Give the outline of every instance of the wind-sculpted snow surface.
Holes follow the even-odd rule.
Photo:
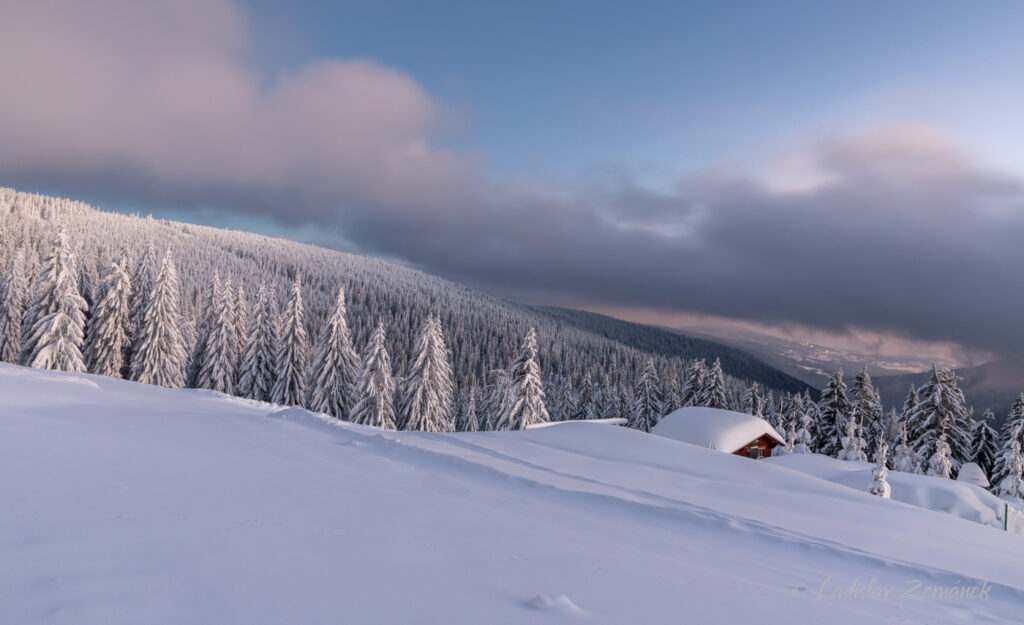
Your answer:
[[[1024,539],[983,525],[881,498],[789,469],[606,424],[579,423],[515,432],[453,433],[388,432],[207,391],[170,390],[107,378],[0,366],[0,623],[212,623],[723,623],[753,620],[764,623],[1019,623],[1024,601]]]

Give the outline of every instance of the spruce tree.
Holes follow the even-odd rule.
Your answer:
[[[46,258],[36,282],[35,289],[26,319],[27,326],[22,338],[22,363],[36,368],[78,372],[86,371],[81,350],[83,346],[86,302],[78,292],[78,276],[64,230],[60,230],[53,241],[51,254]]]
[[[197,379],[197,386],[229,394],[233,394],[237,376],[239,357],[238,351],[239,341],[236,329],[235,295],[229,280],[225,281],[215,299],[212,324],[208,329]]]
[[[796,432],[792,453],[811,453],[814,451],[813,444],[813,437],[811,430],[813,420],[809,412],[804,411],[799,416],[799,428]]]
[[[921,473],[922,469],[922,460],[919,454],[914,451],[908,442],[906,428],[901,426],[898,437],[898,443],[895,449],[893,460],[893,469],[900,472],[916,474]]]
[[[235,327],[237,342],[236,352],[239,357],[239,367],[246,340],[246,333],[248,329],[250,311],[248,302],[243,285],[240,280],[234,302],[235,323]]]
[[[185,381],[186,352],[181,331],[180,290],[178,275],[169,249],[165,256],[144,308],[143,321],[133,352],[132,369],[132,380],[172,388],[181,388]]]
[[[261,401],[270,401],[274,382],[277,335],[277,312],[274,299],[269,296],[262,284],[257,292],[255,309],[251,317],[242,353],[238,385],[236,390],[239,396]]]
[[[888,446],[884,440],[880,440],[876,445],[877,449],[875,457],[875,466],[872,471],[873,480],[869,488],[869,492],[873,495],[879,496],[888,499],[891,497],[891,488],[886,479],[888,472],[887,466]]]
[[[29,291],[23,250],[20,248],[15,251],[10,260],[0,293],[0,360],[11,363],[17,364],[20,360],[22,331]]]
[[[666,415],[671,413],[682,407],[682,401],[680,395],[680,386],[677,378],[673,376],[669,378],[664,391],[664,411]],[[610,411],[609,417],[621,416]]]
[[[991,410],[986,410],[982,417],[974,421],[971,433],[972,444],[969,461],[976,463],[987,476],[991,475],[999,452],[998,433],[990,426],[995,417]]]
[[[659,376],[652,359],[648,359],[640,377],[637,381],[634,391],[633,402],[629,420],[629,427],[648,432],[657,424],[662,415],[662,394]]]
[[[744,412],[751,415],[764,418],[764,410],[763,399],[761,396],[757,382],[754,382],[747,390],[744,396],[743,405]]]
[[[858,434],[858,427],[854,418],[851,416],[847,418],[847,434],[842,438],[843,448],[839,457],[841,460],[867,462],[867,457],[864,451],[864,444],[863,440]]]
[[[129,338],[128,331],[131,320],[131,278],[128,272],[126,258],[122,258],[111,263],[103,277],[98,300],[88,324],[85,353],[88,369],[91,373],[113,377],[120,377],[124,371],[129,350]]]
[[[477,414],[476,393],[476,388],[471,386],[463,409],[458,420],[456,430],[464,432],[475,432],[479,430],[479,422]]]
[[[497,430],[523,430],[532,425],[549,421],[549,417],[544,401],[544,396],[537,357],[537,342],[535,329],[530,328],[521,346],[519,355],[510,367],[510,382],[509,403],[497,426]]]
[[[919,389],[919,403],[911,409],[906,418],[909,439],[917,452],[924,458],[930,458],[935,455],[935,446],[940,435],[945,435],[945,442],[950,448],[949,458],[955,470],[970,457],[969,422],[969,415],[962,392],[958,388],[955,375],[950,371],[938,372],[934,366],[928,383]]]
[[[946,478],[950,478],[953,470],[953,464],[950,455],[950,447],[946,441],[945,432],[941,432],[933,446],[934,451],[928,462],[926,475]]]
[[[697,405],[710,408],[727,409],[728,406],[725,389],[724,374],[722,370],[720,360],[716,358],[711,368],[708,372],[698,398]]]
[[[455,431],[452,416],[453,386],[451,369],[439,319],[431,315],[426,322],[414,349],[414,356],[405,379],[400,405],[399,415],[401,429],[434,432],[446,432]],[[499,425],[505,418],[504,413],[499,419]]]
[[[990,480],[992,484],[998,484],[1006,477],[1012,458],[1011,450],[1015,440],[1019,445],[1024,439],[1024,394],[1020,394],[1014,403],[1001,429],[999,437],[999,452],[994,463]]]
[[[1024,457],[1022,457],[1022,449],[1020,441],[1014,438],[1006,450],[1002,459],[1004,463],[1003,474],[999,482],[995,483],[994,493],[1000,497],[1018,500],[1024,499]]]
[[[704,386],[705,380],[707,373],[705,361],[702,359],[691,362],[686,375],[686,380],[680,394],[680,400],[683,407],[697,406],[701,390]]]
[[[395,383],[392,377],[390,358],[385,345],[386,336],[383,324],[379,323],[371,336],[364,355],[360,372],[355,386],[356,402],[352,409],[350,419],[353,423],[392,430],[397,429],[393,398],[395,390]]]
[[[305,398],[306,359],[307,349],[307,334],[304,325],[304,310],[301,292],[301,279],[296,277],[289,300],[283,312],[279,328],[278,342],[275,353],[275,381],[271,395],[271,402],[282,405],[300,405]]]
[[[843,449],[842,438],[847,434],[846,429],[852,413],[852,408],[846,393],[847,389],[841,368],[831,378],[821,394],[821,399],[818,405],[817,437],[816,446],[821,454],[838,457]]]
[[[911,384],[901,410],[901,420],[905,423],[907,417],[917,405],[919,401],[918,391],[913,384]]]
[[[508,373],[505,369],[492,369],[488,375],[488,383],[484,390],[485,398],[482,408],[483,416],[480,421],[481,429],[494,430],[508,403],[508,399],[510,383]],[[579,405],[575,389],[569,388],[566,393],[568,402],[564,413],[567,419],[575,418]]]
[[[190,345],[189,357],[186,375],[186,385],[190,388],[200,388],[200,373],[207,357],[206,352],[211,332],[217,324],[217,319],[220,312],[219,300],[223,295],[223,286],[220,278],[219,271],[215,271],[210,286],[199,307],[199,315],[194,340]]]
[[[331,415],[343,420],[348,420],[350,411],[355,402],[355,386],[360,367],[359,360],[354,351],[346,318],[345,294],[343,289],[339,289],[335,309],[326,326],[316,358],[312,367],[308,403],[310,410]]]
[[[132,297],[129,330],[130,352],[128,365],[133,366],[134,355],[139,338],[142,332],[146,307],[154,288],[154,266],[156,262],[156,253],[153,244],[149,243],[146,247],[142,256],[138,259],[132,275],[132,285],[131,289]]]
[[[576,410],[570,418],[574,420],[579,420],[586,419],[588,415],[592,413],[592,406],[594,402],[594,386],[592,378],[589,372],[584,374],[579,386],[577,395]]]
[[[873,456],[875,444],[883,434],[881,407],[879,397],[865,365],[856,376],[850,390],[850,397],[852,404],[852,414],[859,427],[861,439],[866,442],[865,451],[869,456]]]

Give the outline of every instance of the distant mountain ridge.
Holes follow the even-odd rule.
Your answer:
[[[968,404],[974,407],[976,416],[980,416],[986,409],[991,409],[995,414],[997,423],[1001,424],[1007,415],[1014,400],[1024,389],[1024,357],[994,361],[973,367],[954,369],[961,378],[960,387],[964,392]],[[886,405],[901,406],[911,384],[918,388],[927,381],[930,371],[920,373],[877,377],[873,379]]]

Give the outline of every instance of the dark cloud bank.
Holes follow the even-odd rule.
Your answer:
[[[783,188],[751,173],[694,173],[667,192],[653,193],[616,176],[614,182],[568,191],[491,182],[470,158],[435,147],[438,106],[408,75],[367,61],[323,60],[271,78],[245,62],[251,43],[245,16],[234,4],[196,0],[160,7],[144,3],[25,2],[0,20],[0,166],[0,183],[184,207],[194,205],[270,215],[285,225],[316,223],[338,232],[368,251],[395,256],[457,279],[528,299],[665,311],[691,311],[764,323],[797,323],[838,332],[852,326],[1012,355],[1024,348],[1019,322],[1024,281],[1024,181],[982,169],[931,130],[905,126],[819,140],[803,150],[803,177]]]

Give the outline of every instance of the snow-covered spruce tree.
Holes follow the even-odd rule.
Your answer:
[[[592,406],[594,402],[595,387],[590,373],[585,373],[579,384],[577,396],[578,398],[576,412],[570,416],[571,419],[576,420],[586,419],[588,415],[592,413]]]
[[[390,358],[385,345],[386,336],[383,323],[378,323],[367,345],[358,379],[356,383],[355,392],[357,399],[352,409],[350,419],[354,423],[392,430],[397,429],[393,397],[395,389],[395,383],[393,379]]]
[[[223,284],[214,304],[214,316],[207,334],[196,386],[229,394],[234,394],[239,358],[238,350],[239,340],[236,330],[235,295],[229,279]]]
[[[788,394],[782,399],[779,409],[771,411],[776,414],[775,418],[768,423],[775,421],[778,425],[772,425],[781,432],[792,424],[797,431],[802,427],[802,418],[806,411],[803,405],[803,398],[801,394],[797,393],[792,395]]]
[[[206,359],[206,349],[210,334],[217,321],[219,310],[218,302],[223,295],[223,289],[219,273],[215,269],[210,287],[204,299],[200,305],[199,316],[194,342],[186,345],[191,347],[186,373],[186,386],[190,388],[200,388],[200,374]]]
[[[153,292],[155,277],[156,252],[153,244],[149,243],[138,260],[132,274],[132,286],[131,290],[132,298],[129,328],[129,339],[130,343],[129,366],[131,366],[138,339],[142,331],[146,307],[150,296]]]
[[[50,255],[46,259],[36,281],[35,289],[26,320],[27,325],[22,338],[22,363],[36,368],[78,372],[86,371],[81,349],[83,344],[86,302],[78,292],[78,276],[64,230],[60,230],[53,241]]]
[[[856,375],[854,381],[850,388],[850,397],[852,404],[852,414],[858,425],[862,440],[866,443],[864,451],[870,458],[873,454],[876,442],[882,434],[881,414],[881,407],[879,397],[865,365]]]
[[[976,463],[984,472],[986,476],[991,475],[999,452],[998,433],[990,426],[995,417],[991,410],[986,410],[982,417],[974,421],[971,432],[972,445],[969,461]]]
[[[955,470],[970,457],[969,420],[969,413],[962,393],[958,387],[955,374],[950,371],[938,371],[933,367],[929,381],[918,390],[919,402],[908,414],[906,419],[908,438],[916,451],[924,458],[931,458],[935,453],[935,446],[939,436],[944,433],[946,443],[950,448],[949,458]]]
[[[132,370],[132,380],[172,388],[181,388],[185,381],[186,352],[181,332],[180,289],[178,274],[169,249],[164,258],[145,307],[142,324],[133,353]]]
[[[901,417],[901,421],[906,422],[907,417],[917,405],[919,402],[918,392],[915,386],[911,384],[900,413]]]
[[[758,384],[755,381],[747,390],[744,396],[743,405],[744,412],[753,416],[764,417],[764,407]]]
[[[721,409],[728,409],[728,404],[725,389],[724,375],[721,366],[720,359],[716,358],[711,368],[708,372],[705,378],[697,400],[697,405],[705,407]]]
[[[20,248],[15,251],[10,260],[0,291],[0,360],[16,364],[20,361],[22,330],[22,325],[24,321],[29,291],[23,250]]]
[[[1009,467],[1012,445],[1015,440],[1024,448],[1024,394],[1020,394],[1015,401],[1000,431],[999,440],[999,450],[991,474],[991,484],[998,484],[1004,478]]]
[[[257,293],[256,304],[245,338],[240,365],[239,381],[236,391],[239,396],[262,401],[270,401],[274,380],[278,316],[275,302],[268,294],[265,287],[261,285]]]
[[[795,440],[792,451],[794,453],[811,453],[814,451],[813,446],[813,437],[811,431],[813,421],[809,412],[805,411],[799,415],[799,428],[796,432],[795,436]]]
[[[471,387],[465,402],[465,404],[456,425],[456,430],[466,432],[475,432],[479,430],[479,422],[477,414],[477,409],[475,387]]]
[[[454,389],[451,370],[439,320],[435,317],[429,317],[415,346],[413,359],[406,376],[400,404],[399,415],[401,429],[434,432],[446,432],[455,431],[452,416],[452,405]],[[499,425],[507,420],[504,413],[499,419]]]
[[[922,460],[919,454],[916,453],[908,443],[907,434],[905,427],[901,427],[899,432],[898,439],[893,458],[893,469],[900,472],[918,474],[922,472]]]
[[[805,389],[802,400],[803,409],[811,418],[811,426],[809,430],[812,438],[812,451],[818,453],[817,443],[818,439],[818,424],[820,417],[818,405],[811,397],[809,389]]]
[[[131,278],[127,269],[127,259],[123,257],[117,261],[111,262],[103,277],[99,293],[99,297],[87,326],[85,353],[88,372],[113,377],[120,377],[124,371],[129,347],[128,329],[131,322]]]
[[[634,391],[633,402],[629,420],[629,427],[648,432],[657,424],[662,415],[662,396],[660,380],[653,359],[648,359],[640,377],[637,381]]]
[[[693,361],[688,368],[684,385],[680,392],[680,399],[683,407],[688,407],[697,405],[701,389],[704,387],[705,379],[707,372],[705,361],[702,359]]]
[[[864,442],[858,434],[858,427],[855,420],[852,416],[847,418],[847,434],[842,438],[843,448],[838,459],[844,460],[866,462],[868,458],[864,452]]]
[[[953,466],[950,456],[950,447],[946,441],[946,437],[943,431],[936,440],[933,446],[934,451],[928,462],[926,475],[947,478],[951,477]]]
[[[678,380],[675,376],[670,376],[665,386],[664,393],[664,411],[666,415],[669,414],[682,407],[682,402],[680,396],[680,386]],[[607,416],[616,417],[620,415],[612,413]]]
[[[246,296],[244,287],[240,280],[237,290],[234,302],[235,326],[237,341],[236,353],[239,355],[239,362],[244,349],[250,314],[249,303]]]
[[[847,396],[847,388],[843,378],[843,373],[840,368],[831,378],[821,393],[821,399],[818,404],[817,438],[816,446],[820,453],[838,458],[843,449],[843,437],[847,435],[847,428],[852,412],[852,407]]]
[[[872,471],[873,480],[869,488],[869,493],[888,499],[891,497],[891,488],[886,479],[888,472],[887,466],[888,450],[888,446],[884,440],[880,440],[876,446],[877,448],[875,456],[875,466]]]
[[[1020,500],[1024,498],[1024,457],[1022,457],[1022,448],[1019,440],[1013,439],[1010,446],[1006,451],[1004,458],[1005,464],[1003,474],[999,482],[995,483],[994,493],[1000,497]]]
[[[519,355],[510,367],[509,403],[497,426],[497,430],[523,430],[529,426],[548,421],[549,417],[545,404],[539,366],[537,362],[537,339],[535,330],[531,327],[522,343]]]
[[[350,412],[355,402],[355,387],[360,368],[359,360],[353,348],[346,316],[345,294],[343,289],[339,289],[334,310],[323,333],[317,355],[311,370],[308,406],[310,410],[328,414],[347,421],[350,417]]]
[[[494,430],[508,403],[510,382],[508,371],[504,369],[492,369],[488,375],[488,383],[484,389],[485,398],[482,408],[482,417],[480,421],[481,429]],[[574,389],[569,388],[567,392],[569,402],[566,408],[567,419],[574,418],[578,409],[577,396]]]
[[[775,401],[775,394],[770,390],[765,394],[761,417],[773,427],[777,429],[782,425],[785,403],[788,393],[779,399],[777,403]]]
[[[884,420],[884,437],[890,448],[894,448],[898,442],[902,423],[900,415],[896,408],[891,408]]]
[[[306,396],[305,389],[307,346],[307,335],[304,323],[304,310],[301,292],[301,278],[296,277],[292,289],[291,295],[284,309],[280,323],[278,341],[275,353],[275,381],[271,395],[271,402],[282,405],[301,405]]]

